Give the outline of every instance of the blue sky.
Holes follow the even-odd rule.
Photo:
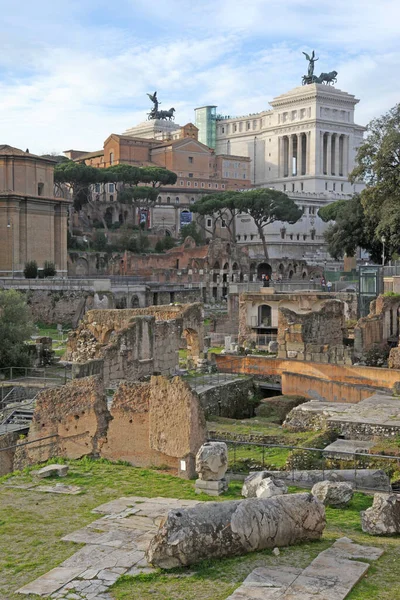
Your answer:
[[[176,121],[181,124],[194,120],[193,108],[207,104],[216,104],[222,114],[241,115],[268,109],[268,100],[300,84],[307,67],[302,51],[316,50],[319,60],[316,64],[316,72],[335,70],[339,72],[337,87],[361,98],[356,110],[356,122],[365,124],[400,101],[400,2],[394,0],[345,0],[309,2],[302,0],[177,0],[124,0],[87,2],[77,1],[21,0],[15,3],[0,0],[1,15],[0,30],[2,49],[0,56],[0,141],[38,153],[72,149],[98,150],[109,133],[119,133],[145,119],[150,106],[146,93],[156,90],[164,108],[176,107]]]

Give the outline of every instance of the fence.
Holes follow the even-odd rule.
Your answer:
[[[389,487],[382,484],[377,486],[368,484],[368,479],[361,471],[367,469],[383,469],[389,476],[400,471],[400,457],[381,454],[368,454],[360,452],[350,452],[342,451],[334,453],[320,448],[314,448],[256,442],[233,441],[219,437],[209,441],[224,441],[228,447],[228,473],[235,475],[246,475],[250,472],[263,470],[280,471],[286,483],[299,487],[310,487],[306,480],[296,477],[296,473],[309,470],[317,471],[317,478],[312,483],[325,480],[328,475],[327,471],[339,471],[345,469],[354,471],[354,477],[350,478],[355,489],[366,491],[393,491],[400,494],[400,483]],[[290,456],[290,467],[286,467]],[[292,455],[293,451],[298,452],[297,456]],[[347,461],[348,465],[343,466]]]
[[[66,383],[71,377],[71,371],[67,367],[57,366],[53,366],[41,368],[20,367],[8,367],[0,369],[0,386],[11,384],[20,384],[27,385],[31,383],[35,385],[38,383],[44,387],[58,386]]]

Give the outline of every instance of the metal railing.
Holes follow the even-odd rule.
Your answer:
[[[65,367],[56,367],[54,366],[39,368],[24,367],[18,366],[8,367],[0,369],[0,385],[11,384],[29,384],[30,382],[35,384],[38,382],[45,387],[55,386],[65,384],[71,377],[71,371]]]
[[[315,471],[319,472],[318,480],[323,481],[328,475],[330,471],[350,470],[354,472],[353,484],[355,489],[382,491],[393,491],[400,494],[400,484],[393,486],[368,487],[362,477],[361,471],[367,469],[375,470],[379,469],[384,471],[389,475],[400,470],[400,456],[395,456],[383,454],[373,454],[340,450],[335,451],[318,448],[272,443],[251,442],[230,440],[221,435],[213,438],[208,441],[224,441],[228,447],[228,473],[235,475],[246,475],[250,472],[263,470],[274,471],[280,471],[286,482],[302,487],[307,487],[307,481],[295,477],[296,471]],[[292,467],[279,466],[286,454],[286,459],[295,451],[302,453],[299,462],[310,466],[295,466],[295,457],[292,456]],[[348,461],[348,466],[342,464]]]
[[[187,381],[191,388],[197,391],[201,391],[201,388],[218,386],[244,377],[243,375],[217,371],[208,372],[190,371],[182,375],[183,379]]]

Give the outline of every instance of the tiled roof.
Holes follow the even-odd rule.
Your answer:
[[[28,151],[24,151],[6,144],[0,144],[0,156],[18,156],[31,157],[37,159],[44,160],[52,162],[57,162],[51,158],[46,157],[46,158],[41,157],[37,155],[33,154]]]

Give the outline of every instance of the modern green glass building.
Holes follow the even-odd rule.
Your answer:
[[[195,109],[195,124],[199,131],[198,136],[198,140],[202,143],[215,150],[216,144],[216,106],[205,106]]]

